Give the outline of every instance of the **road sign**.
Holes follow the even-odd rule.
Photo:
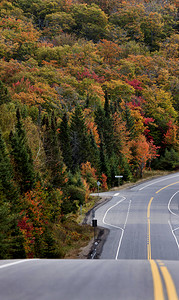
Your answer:
[[[120,178],[123,178],[123,175],[115,175],[115,178],[118,178],[118,187],[120,184]]]
[[[98,181],[97,180],[97,184],[99,187],[101,183]]]

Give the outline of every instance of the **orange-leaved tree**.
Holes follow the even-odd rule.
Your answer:
[[[22,209],[19,217],[18,226],[23,236],[24,241],[23,243],[25,251],[27,258],[31,258],[39,256],[43,256],[43,248],[45,248],[45,241],[44,234],[47,228],[49,219],[48,214],[49,212],[47,208],[47,196],[48,196],[47,192],[42,188],[40,183],[38,182],[33,190],[26,192],[22,199]]]
[[[90,190],[93,191],[96,189],[97,185],[97,177],[95,168],[92,167],[90,162],[87,161],[86,163],[82,163],[81,166],[81,173],[83,177],[89,185]]]
[[[145,169],[147,161],[150,159],[150,151],[149,144],[146,140],[145,136],[144,135],[140,135],[136,140],[132,140],[131,143],[131,148],[133,157],[132,162],[132,166],[137,175],[139,171],[140,173],[141,178],[143,175],[143,170]]]

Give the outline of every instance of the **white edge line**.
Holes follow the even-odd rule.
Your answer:
[[[119,252],[121,245],[122,240],[124,232],[124,229],[122,229],[121,237],[120,238],[118,247],[115,259],[116,261],[118,258]]]
[[[173,232],[177,230],[179,230],[179,227],[178,227],[174,229],[173,228]]]
[[[127,214],[124,226],[124,228],[121,235],[119,242],[118,249],[117,250],[115,259],[117,260],[118,258],[119,252],[121,245],[124,232],[127,222],[129,214],[131,204],[132,200],[129,201],[129,202]]]
[[[168,223],[170,227],[170,228],[175,240],[178,247],[179,250],[179,245],[176,235],[175,235],[170,222],[168,219]]]
[[[121,230],[122,231],[121,236],[120,238],[118,247],[115,259],[117,260],[118,255],[122,240],[124,232],[124,229],[118,226],[113,225],[105,222],[105,219],[107,214],[113,207],[117,206],[117,205],[127,199],[125,197],[121,197],[123,198],[119,201],[114,205],[113,205],[107,209],[106,213],[104,215],[103,220],[102,220],[104,224],[110,226]]]
[[[12,266],[18,264],[30,261],[39,260],[37,259],[25,259],[23,260],[22,260],[10,263],[3,265],[0,266],[0,269]]]
[[[179,191],[177,191],[170,199],[168,203],[168,209],[170,213],[178,217],[179,217],[178,215],[171,211],[173,210],[170,209],[170,205],[172,200]]]
[[[156,181],[144,186],[145,187],[143,187],[139,189],[140,191],[148,187],[149,186],[150,186],[159,182],[174,178],[179,176],[179,175],[177,175],[169,177]]]
[[[128,209],[126,219],[124,225],[124,229],[118,226],[113,225],[109,223],[106,223],[105,220],[107,214],[113,207],[117,206],[117,205],[127,199],[125,198],[127,197],[122,197],[122,199],[115,204],[108,208],[104,215],[103,220],[102,219],[103,224],[119,229],[122,231],[118,246],[118,247],[115,258],[117,260],[119,253],[119,251],[120,249],[123,236],[125,227],[126,227],[128,217],[131,204],[131,199],[128,206]]]
[[[127,222],[129,214],[131,204],[132,200],[129,201],[129,202],[127,214],[124,226],[124,230],[125,229]]]
[[[117,206],[117,205],[127,199],[125,197],[121,197],[123,198],[115,204],[108,208],[104,215],[103,220],[102,219],[103,224],[113,227],[119,229],[124,230],[124,229],[118,226],[113,225],[109,223],[106,223],[105,220],[107,214],[113,207]]]

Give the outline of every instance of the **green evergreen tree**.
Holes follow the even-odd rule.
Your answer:
[[[51,121],[50,123],[47,117],[43,121],[43,125],[45,122],[44,136],[43,143],[46,156],[46,165],[50,172],[50,181],[53,187],[59,187],[63,186],[65,182],[66,172],[66,167],[64,163],[60,147],[60,144],[58,140],[57,133],[57,128],[56,119],[54,115],[54,113],[52,113],[51,117]]]
[[[109,183],[111,180],[111,172],[108,159],[106,155],[105,149],[103,141],[101,141],[100,146],[100,162],[101,164],[100,169],[101,173],[103,173],[107,176],[108,180]]]
[[[114,143],[113,126],[112,119],[109,113],[108,106],[106,103],[106,112],[102,107],[98,107],[98,108],[95,113],[95,122],[97,125],[98,132],[101,140],[103,140],[104,146],[105,144],[106,152],[107,156],[110,157],[114,154]]]
[[[172,148],[170,150],[166,149],[164,155],[163,155],[158,159],[154,161],[154,164],[153,164],[156,169],[167,170],[173,170],[178,167],[179,163],[179,153],[177,152]]]
[[[18,190],[16,188],[14,180],[13,171],[10,161],[3,138],[0,131],[0,259],[13,258],[20,258],[24,257],[24,251],[22,243],[22,237],[18,229],[17,223],[18,217],[18,213],[20,209],[19,200]]]
[[[12,224],[13,216],[10,209],[10,204],[7,202],[6,201],[5,194],[4,196],[2,192],[0,192],[0,259],[3,259],[12,258],[11,252],[12,242],[12,238],[11,234],[12,230]],[[2,191],[1,187],[1,183],[0,186],[0,188]]]
[[[70,142],[70,129],[68,125],[67,115],[66,112],[63,116],[62,121],[60,125],[60,134],[59,132],[60,145],[64,161],[69,171],[71,169],[72,163],[72,154]]]
[[[96,142],[92,133],[91,131],[90,136],[91,152],[90,151],[91,155],[91,163],[92,165],[97,171],[99,174],[100,166],[100,150],[96,143]]]
[[[114,176],[119,175],[119,160],[115,153],[113,153],[113,155],[109,158],[110,172],[110,182],[109,182],[111,186],[116,186],[118,183],[118,179]]]
[[[72,154],[72,162],[73,160],[72,168],[73,172],[79,168],[81,164],[87,161],[91,161],[90,149],[91,151],[90,143],[89,134],[88,136],[87,130],[81,108],[77,106],[74,113],[73,113],[71,122],[70,131],[71,144]]]
[[[5,143],[2,137],[2,134],[0,130],[0,190],[6,197],[6,199],[14,203],[15,205],[15,202],[18,197],[18,193],[15,187],[13,179],[14,179],[13,170],[13,169],[11,165],[10,159],[8,155]]]
[[[127,161],[126,157],[122,154],[120,154],[120,160],[119,167],[120,165],[119,170],[121,174],[122,176],[123,174],[123,180],[126,181],[130,181],[132,179],[132,175],[130,167],[128,162]]]
[[[110,109],[108,95],[107,90],[105,90],[105,104],[104,105],[105,117],[108,118],[110,117]]]
[[[131,114],[130,108],[126,105],[125,110],[124,112],[123,110],[123,118],[126,122],[126,126],[128,131],[129,131],[131,140],[134,136],[135,138],[135,121],[132,115]]]
[[[34,171],[32,155],[30,147],[28,145],[25,131],[22,123],[19,109],[17,109],[16,116],[17,118],[16,129],[14,133],[10,132],[10,140],[12,149],[11,153],[13,158],[14,164],[15,174],[15,178],[19,185],[21,190],[21,193],[24,193],[33,188],[35,183],[35,171]]]

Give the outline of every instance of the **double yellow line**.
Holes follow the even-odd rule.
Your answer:
[[[165,300],[163,289],[163,286],[161,277],[157,263],[153,260],[151,258],[150,263],[153,278],[154,294],[154,300]],[[168,300],[178,300],[178,298],[175,286],[172,278],[167,268],[162,261],[158,260],[157,261],[158,263],[160,268],[161,274],[162,274],[166,289],[168,298]]]
[[[154,199],[152,196],[148,204],[147,211],[147,223],[148,227],[147,234],[147,257],[150,263],[153,280],[154,292],[154,300],[165,300],[164,294],[162,281],[160,273],[161,272],[166,289],[168,298],[168,300],[178,300],[178,298],[175,286],[172,278],[167,268],[164,263],[160,260],[157,260],[157,264],[153,259],[152,261],[151,250],[151,244],[150,223],[150,211],[152,200]],[[168,187],[177,183],[179,182],[175,183],[171,184],[164,187],[157,191],[156,194],[157,194],[164,189]],[[159,268],[157,265],[158,262]]]

